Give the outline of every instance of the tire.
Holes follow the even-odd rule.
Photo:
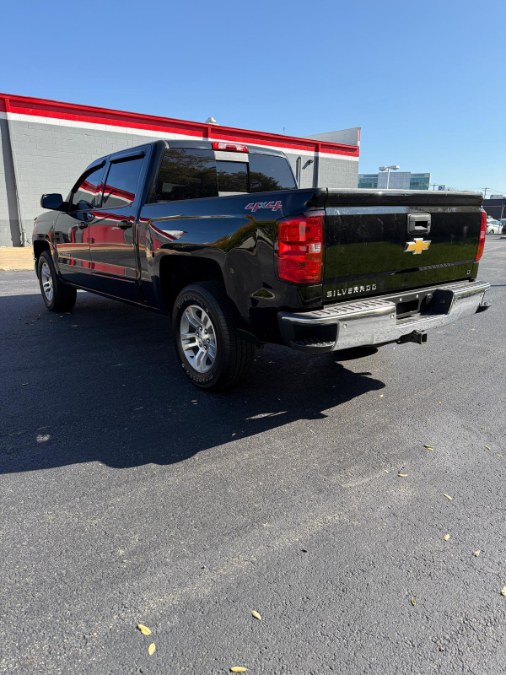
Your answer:
[[[203,282],[189,285],[182,290],[176,299],[172,317],[176,352],[186,374],[193,384],[202,389],[220,391],[228,389],[239,383],[247,374],[255,355],[255,345],[237,329],[230,303],[218,283],[211,282]]]
[[[66,284],[61,281],[56,272],[52,258],[49,251],[43,251],[39,257],[37,264],[37,271],[42,297],[46,306],[49,311],[58,312],[70,311],[74,306],[76,301],[77,293],[75,288]]]

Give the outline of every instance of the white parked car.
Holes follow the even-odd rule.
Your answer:
[[[489,216],[487,219],[486,234],[502,234],[503,225],[497,220]]]

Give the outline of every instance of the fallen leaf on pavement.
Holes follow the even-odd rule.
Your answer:
[[[156,651],[156,647],[155,643],[151,643],[148,648],[148,653],[150,656],[154,654]]]
[[[448,534],[445,534],[443,538],[445,540],[443,541],[448,541],[450,538],[450,534],[446,533]]]
[[[448,500],[452,501],[453,499],[453,497],[448,494],[444,493],[444,495]]]
[[[229,669],[231,673],[244,673],[248,671],[248,670],[246,667],[242,666],[234,666]]]
[[[408,475],[407,473],[399,472],[398,473],[398,477],[407,477]]]
[[[254,610],[253,609],[251,613],[254,618],[258,620],[261,620],[262,618],[261,614],[258,611]]]
[[[475,551],[474,551],[473,555],[476,557],[479,557],[481,553],[481,550],[479,549]]]
[[[143,624],[139,623],[136,627],[142,634],[147,636],[151,635],[152,631],[146,626]]]
[[[424,448],[429,451],[433,451],[434,450],[433,446],[426,444],[425,443]]]
[[[411,602],[412,606],[416,606],[417,601],[416,598],[417,597],[413,597],[410,602]]]
[[[504,586],[501,590],[501,595],[506,596],[506,586]]]

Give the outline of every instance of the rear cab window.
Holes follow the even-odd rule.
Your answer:
[[[216,161],[219,195],[263,192],[296,189],[296,183],[287,160],[284,156],[265,154],[252,151],[250,153],[218,152]]]
[[[285,157],[273,155],[256,153],[250,155],[249,169],[250,183],[250,192],[285,190],[297,189],[296,183],[288,162]]]
[[[227,196],[257,192],[297,189],[296,183],[286,157],[252,151],[248,153],[215,151],[211,149],[199,148],[169,147],[163,154],[159,170],[148,200],[151,203],[220,196]]]
[[[217,169],[218,187],[220,195],[224,193],[241,194],[249,192],[248,163],[244,161],[228,161],[218,160],[216,163]]]

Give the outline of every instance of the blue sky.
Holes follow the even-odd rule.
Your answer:
[[[488,188],[506,193],[506,1],[430,0],[423,2],[384,0],[281,2],[261,0],[251,3],[214,0],[172,3],[166,0],[145,0],[141,3],[90,0],[80,3],[10,0],[2,7],[2,58],[0,62],[0,91],[202,121],[211,114],[222,124],[299,136],[361,125],[362,129],[360,172],[373,172],[381,164],[399,164],[403,170],[432,172],[433,182],[466,189]]]

